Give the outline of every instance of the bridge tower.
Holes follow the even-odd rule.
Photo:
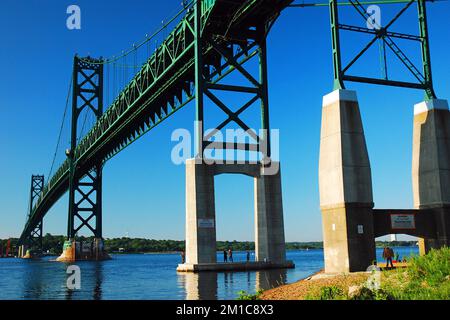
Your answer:
[[[65,152],[70,162],[68,224],[67,235],[68,239],[64,245],[64,251],[57,261],[71,261],[83,259],[99,260],[109,258],[103,249],[102,226],[102,172],[103,160],[94,160],[91,164],[81,166],[76,148],[78,143],[78,129],[81,112],[93,112],[97,120],[103,115],[103,64],[101,59],[94,59],[90,57],[82,58],[75,55],[73,67],[73,81],[71,131],[71,148]],[[82,254],[83,243],[77,247],[76,242],[77,233],[84,228],[93,233],[95,239],[90,251]]]
[[[286,261],[280,166],[279,161],[272,161],[269,120],[266,36],[269,30],[269,23],[255,21],[245,29],[228,31],[220,27],[220,21],[214,21],[218,26],[214,32],[207,33],[203,32],[202,1],[197,1],[195,8],[195,94],[196,100],[195,111],[195,158],[186,161],[186,262],[178,267],[177,271],[187,271],[220,270],[225,267],[231,270],[243,267],[236,264],[217,264],[215,201],[214,188],[214,176],[221,174],[244,174],[254,179],[255,243],[256,262],[247,264],[252,268],[276,268],[293,267],[292,261]],[[262,160],[250,161],[213,161],[209,155],[212,150],[225,150],[234,154],[239,150],[245,152],[259,152]],[[243,142],[221,140],[214,136],[233,121],[249,138]],[[258,133],[252,129],[240,118],[242,113],[259,100],[261,126]],[[206,132],[204,112],[215,106],[227,115],[224,121]],[[224,101],[226,93],[233,95],[234,99],[241,97],[245,103],[236,111]],[[258,59],[259,71],[257,77],[244,64],[254,57]],[[238,73],[245,80],[238,84],[226,82],[227,75],[232,72]]]
[[[27,238],[24,245],[20,245],[18,255],[19,257],[30,258],[33,256],[38,256],[42,254],[42,247],[43,225],[43,220],[41,219],[36,226],[31,232]],[[44,186],[44,175],[32,175],[31,180],[30,194],[29,203],[28,213],[27,218],[30,218],[35,201],[40,195],[43,190]]]
[[[424,253],[432,247],[441,247],[450,243],[450,117],[447,101],[437,99],[433,88],[425,0],[416,1],[420,35],[415,35],[398,32],[391,32],[392,26],[399,17],[415,3],[413,1],[406,3],[393,19],[383,26],[377,24],[358,0],[350,0],[350,4],[363,19],[364,25],[372,23],[373,29],[344,24],[339,21],[337,0],[330,0],[330,8],[332,43],[332,52],[334,71],[334,91],[323,98],[322,121],[319,163],[319,176],[320,204],[322,213],[325,263],[325,271],[329,273],[363,271],[376,260],[374,237],[383,235],[403,233],[426,238],[421,240],[421,252]],[[414,107],[413,160],[413,189],[415,209],[406,210],[374,209],[371,169],[356,92],[345,88],[344,81],[391,86],[424,90],[427,99]],[[384,53],[384,74],[382,78],[350,75],[352,65],[377,41],[381,42],[383,50],[389,48],[413,77],[414,81],[409,82],[390,79],[387,72],[387,61]],[[340,30],[371,34],[372,40],[345,66],[341,59]],[[422,57],[422,70],[421,72],[393,40],[398,39],[420,42]],[[398,221],[398,216],[403,217],[404,221]]]

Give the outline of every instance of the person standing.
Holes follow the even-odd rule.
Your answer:
[[[249,262],[250,260],[250,251],[247,250],[246,257],[246,261]]]
[[[228,260],[231,262],[233,262],[233,253],[231,248],[229,248],[228,253]]]
[[[223,256],[224,262],[227,262],[227,252],[224,248],[223,252]]]
[[[389,268],[389,263],[393,269],[393,264],[392,260],[394,253],[393,255],[393,250],[389,247],[385,247],[382,255],[384,260],[385,258],[386,262],[386,268]]]
[[[186,263],[185,262],[185,252],[183,251],[181,251],[180,256],[181,254],[182,264]]]
[[[393,265],[393,261],[395,257],[395,253],[393,249],[390,247],[389,248],[391,260],[390,261],[392,269],[394,267]]]

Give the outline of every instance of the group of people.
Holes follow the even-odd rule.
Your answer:
[[[223,250],[223,262],[234,262],[233,259],[233,252],[231,248],[227,249],[229,250]],[[182,264],[186,263],[185,262],[185,252],[183,251],[182,250],[180,254],[181,256]],[[247,251],[246,255],[246,259],[248,263],[250,260],[250,251]]]
[[[233,252],[231,248],[229,248],[228,251],[224,249],[223,252],[223,262],[234,262],[233,259]],[[246,255],[246,261],[249,262],[250,260],[250,251],[247,250]]]
[[[224,249],[223,252],[223,256],[224,262],[233,262],[233,252],[231,248],[229,248],[228,251]]]

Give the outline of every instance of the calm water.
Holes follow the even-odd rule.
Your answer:
[[[296,269],[229,273],[221,273],[181,274],[174,271],[181,258],[178,254],[132,255],[114,255],[112,260],[101,262],[77,262],[81,270],[81,290],[71,291],[66,289],[66,271],[67,265],[50,261],[48,257],[41,260],[33,261],[18,259],[0,259],[0,300],[11,299],[168,299],[235,299],[239,290],[254,292],[258,289],[269,289],[281,284],[294,282],[311,274],[323,268],[323,250],[311,250],[307,251],[287,251],[288,259],[293,260],[296,265]],[[418,248],[394,248],[402,257],[418,253]],[[234,252],[234,261],[245,260],[245,253]],[[381,250],[377,250],[378,259],[381,259]],[[221,261],[220,253],[217,261]]]

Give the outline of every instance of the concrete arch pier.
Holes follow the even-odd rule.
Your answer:
[[[447,100],[431,99],[414,106],[414,119],[412,173],[414,203],[415,209],[374,209],[372,190],[372,174],[357,97],[355,91],[338,89],[323,97],[322,122],[319,167],[320,204],[322,212],[325,262],[325,272],[332,273],[364,271],[375,262],[375,237],[391,234],[407,234],[421,238],[420,242],[420,251],[423,255],[433,248],[438,248],[450,245],[450,113]]]
[[[186,161],[186,262],[178,266],[177,270],[185,272],[212,271],[222,271],[251,270],[277,268],[291,268],[295,265],[286,259],[280,169],[278,162],[272,162],[270,167],[266,167],[258,163],[208,164],[208,160],[190,159]],[[254,178],[255,250],[256,261],[241,263],[218,263],[216,245],[216,224],[214,190],[214,176],[221,174],[243,174]]]

